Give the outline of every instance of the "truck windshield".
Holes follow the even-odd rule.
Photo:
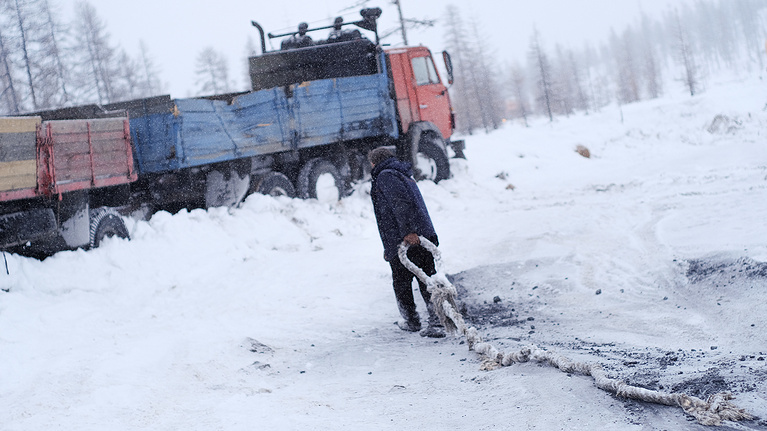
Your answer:
[[[412,66],[417,86],[439,83],[439,79],[431,57],[417,57],[412,59]]]

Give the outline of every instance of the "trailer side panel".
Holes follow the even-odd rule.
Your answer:
[[[131,124],[140,170],[144,173],[156,173],[281,152],[363,138],[382,136],[398,137],[394,103],[389,94],[389,86],[386,74],[327,79],[249,93],[224,100],[206,98],[174,99],[173,113],[136,116],[138,112],[132,112]]]
[[[303,83],[296,88],[292,102],[299,142],[299,147],[303,148],[332,143],[378,136],[396,136],[397,132],[393,100],[388,95],[388,81],[385,74],[328,79]]]
[[[136,180],[136,174],[133,169],[133,162],[127,126],[122,118],[108,118],[106,119],[59,121],[44,122],[43,127],[53,149],[52,162],[55,188],[58,193],[76,190],[125,184]]]
[[[0,118],[0,200],[7,200],[15,198],[30,197],[34,195],[37,182],[37,130],[41,123],[40,117],[18,118]]]

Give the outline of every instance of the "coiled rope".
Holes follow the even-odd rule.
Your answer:
[[[410,245],[404,242],[399,246],[398,255],[403,265],[420,279],[427,286],[436,313],[447,332],[464,336],[469,348],[483,357],[482,370],[492,370],[505,366],[532,361],[552,366],[566,373],[575,373],[592,377],[597,387],[621,397],[670,406],[677,406],[696,419],[699,424],[719,426],[724,420],[734,421],[753,420],[753,416],[728,401],[735,398],[731,392],[723,392],[711,395],[705,400],[682,393],[666,393],[630,385],[618,379],[610,378],[600,363],[574,362],[566,357],[534,346],[527,346],[515,352],[504,353],[488,342],[483,342],[476,328],[467,326],[456,304],[457,291],[441,270],[441,253],[433,243],[421,236],[419,244],[434,255],[436,274],[429,276],[406,256]]]

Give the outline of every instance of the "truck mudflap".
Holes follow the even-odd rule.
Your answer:
[[[6,248],[24,244],[33,241],[56,234],[57,230],[57,224],[53,210],[49,208],[40,208],[31,210],[8,214],[0,216],[0,248]]]
[[[457,141],[450,140],[447,144],[451,147],[455,154],[454,158],[459,158],[466,159],[465,154],[462,152],[465,148],[465,141],[463,140],[455,140]]]

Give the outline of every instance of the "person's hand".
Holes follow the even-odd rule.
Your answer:
[[[419,236],[415,233],[410,233],[404,237],[404,241],[409,245],[418,245],[420,244],[420,240]]]

